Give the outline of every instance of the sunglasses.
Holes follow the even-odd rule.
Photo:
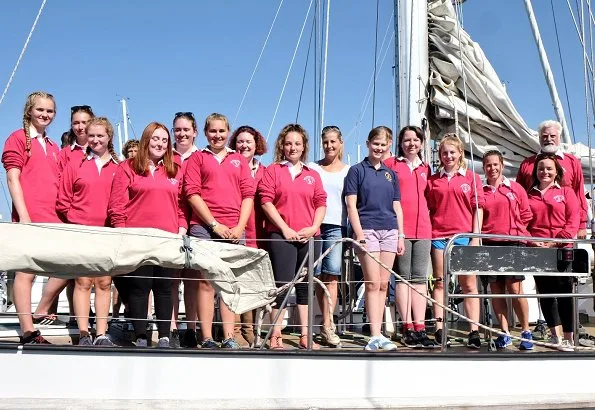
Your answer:
[[[194,118],[194,116],[192,112],[179,112],[175,113],[175,118],[182,117],[187,117]]]
[[[87,112],[91,111],[91,107],[88,105],[77,105],[71,107],[71,112],[74,113],[80,111],[87,111]]]

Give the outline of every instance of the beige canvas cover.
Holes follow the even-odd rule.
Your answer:
[[[29,272],[47,276],[74,278],[81,276],[123,275],[145,265],[156,265],[168,268],[181,269],[185,267],[198,270],[204,273],[229,307],[236,313],[241,313],[272,302],[276,294],[276,287],[269,257],[266,251],[221,242],[200,240],[149,228],[109,228],[62,224],[32,224],[0,223],[0,270]]]

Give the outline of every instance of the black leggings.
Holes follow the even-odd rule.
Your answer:
[[[564,332],[574,332],[573,302],[571,297],[560,297],[558,298],[540,298],[539,301],[543,314],[548,326],[553,327],[561,324]],[[572,293],[572,277],[534,276],[536,287],[539,294],[558,293]]]
[[[124,300],[128,302],[129,313],[134,329],[136,338],[146,338],[147,312],[150,291],[153,290],[154,306],[157,319],[158,334],[160,338],[169,336],[171,316],[173,307],[172,300],[172,282],[170,278],[175,276],[175,270],[163,268],[159,266],[144,266],[128,274],[117,278],[116,285],[119,291],[122,295],[126,295]]]
[[[292,242],[286,241],[281,233],[271,233],[269,237],[273,240],[268,243],[270,257],[277,287],[283,286],[288,282],[292,281],[301,264],[308,254],[308,243]],[[308,305],[308,283],[306,281],[296,285],[296,303],[299,305]],[[316,236],[314,244],[314,259],[316,260],[321,253],[322,244]],[[276,297],[276,308],[280,307],[285,297],[286,291]],[[305,266],[307,267],[307,261]]]

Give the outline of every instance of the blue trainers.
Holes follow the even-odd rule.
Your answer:
[[[240,349],[240,348],[239,344],[236,342],[234,338],[227,338],[229,339],[225,339],[221,344],[221,348],[226,349],[235,349],[233,350]]]
[[[213,339],[209,338],[206,338],[201,344],[201,348],[206,349],[215,349],[219,348],[219,346]]]
[[[532,350],[534,346],[535,345],[531,342],[527,341],[521,341],[518,347],[521,350]],[[531,331],[527,330],[528,331],[523,331],[521,334],[521,338],[531,340],[533,339]]]
[[[504,349],[509,346],[512,345],[512,341],[510,336],[508,335],[505,336],[499,335],[495,341],[495,344],[496,348],[500,349]]]

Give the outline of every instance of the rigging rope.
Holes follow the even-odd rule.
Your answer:
[[[284,1],[285,0],[281,0],[278,7],[271,25],[268,32],[254,68],[250,77],[248,84],[244,93],[237,111],[234,117],[232,124],[235,124],[244,102],[256,72],[258,68],[265,49],[279,13]]]
[[[312,42],[313,36],[315,29],[315,19],[313,20],[312,29],[310,35],[308,49],[306,55],[306,59],[304,68],[304,72],[302,78],[302,82],[299,95],[298,102],[296,117],[295,122],[298,123],[299,116],[301,105],[302,98],[304,89],[309,59]]]
[[[1,105],[6,95],[15,75],[18,68],[26,50],[28,46],[30,40],[36,28],[39,19],[45,6],[47,0],[43,0],[39,10],[23,47],[15,65],[12,71],[8,81],[0,98],[0,105]]]
[[[290,64],[277,104],[275,110],[266,138],[266,142],[268,142],[278,111],[291,71],[302,37],[310,12],[313,1],[314,0],[310,0],[309,6],[303,23],[300,32],[298,39]]]
[[[322,64],[323,64],[322,85],[321,109],[320,120],[320,124],[319,133],[321,133],[324,125],[325,108],[326,88],[327,73],[328,53],[328,43],[330,20],[330,1],[332,0],[327,0],[326,22],[325,33],[324,56]],[[321,156],[322,148],[322,139],[318,139],[318,143],[317,146],[319,151],[319,155],[316,159]]]
[[[573,121],[571,106],[570,104],[568,90],[564,66],[564,61],[562,56],[559,38],[559,35],[556,16],[554,8],[553,0],[550,0],[551,7],[553,20],[554,30],[560,62],[563,81],[565,94],[566,99],[568,108],[569,115],[570,125],[572,132],[572,137],[573,143],[576,143],[576,139]]]

